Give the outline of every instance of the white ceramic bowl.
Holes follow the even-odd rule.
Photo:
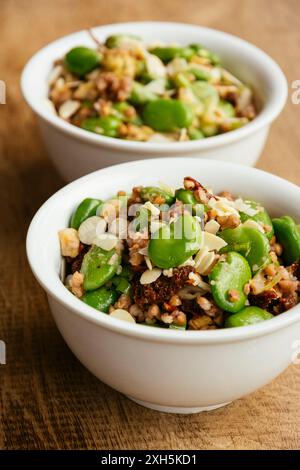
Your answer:
[[[161,411],[188,413],[215,408],[252,392],[270,381],[283,371],[290,363],[300,338],[300,305],[277,317],[258,325],[214,331],[172,331],[124,322],[101,313],[80,301],[67,290],[59,279],[60,259],[60,250],[57,231],[67,226],[71,213],[81,200],[86,197],[108,198],[119,189],[130,190],[133,186],[163,181],[176,187],[180,185],[184,176],[191,175],[216,191],[229,190],[235,194],[260,200],[273,215],[289,214],[300,220],[300,188],[271,174],[237,165],[202,159],[165,158],[156,160],[146,160],[118,165],[92,173],[68,185],[56,193],[39,209],[30,226],[27,239],[27,254],[32,269],[38,281],[46,291],[54,318],[60,331],[70,348],[82,363],[101,380],[141,404]]]
[[[46,105],[48,86],[48,76],[54,60],[61,57],[72,47],[79,45],[93,46],[93,42],[86,31],[78,32],[62,38],[52,43],[41,50],[28,62],[23,72],[21,84],[24,97],[37,116],[49,154],[62,177],[69,181],[95,170],[110,165],[143,158],[166,156],[186,156],[198,158],[210,158],[253,166],[261,153],[268,134],[270,125],[283,108],[287,95],[287,86],[285,78],[279,66],[263,51],[243,40],[228,34],[211,29],[186,24],[154,22],[133,22],[116,24],[98,27],[93,29],[95,35],[101,40],[112,34],[126,32],[139,35],[148,43],[159,40],[169,43],[202,43],[220,55],[225,66],[243,81],[253,87],[257,101],[261,103],[261,112],[251,123],[240,129],[204,140],[172,143],[144,143],[120,140],[94,134],[71,125],[52,113]]]

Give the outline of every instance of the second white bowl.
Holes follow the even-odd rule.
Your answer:
[[[24,97],[37,116],[48,152],[56,167],[65,180],[69,181],[95,170],[103,167],[132,160],[165,156],[186,156],[198,158],[210,158],[253,166],[259,157],[265,143],[269,130],[269,126],[282,110],[287,96],[287,85],[286,80],[279,66],[266,54],[258,48],[239,38],[216,30],[187,24],[155,22],[134,22],[101,26],[93,29],[95,36],[102,40],[111,34],[128,33],[139,35],[148,43],[156,41],[185,44],[200,43],[220,55],[223,64],[234,74],[253,88],[256,98],[261,103],[261,109],[257,117],[244,127],[224,134],[198,141],[178,142],[168,144],[126,141],[98,135],[86,131],[64,121],[53,113],[45,103],[48,92],[48,77],[54,61],[62,56],[71,48],[78,45],[95,46],[86,30],[62,38],[52,43],[41,50],[28,62],[23,72],[21,84]]]

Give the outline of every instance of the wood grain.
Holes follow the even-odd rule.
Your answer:
[[[0,338],[7,344],[7,364],[0,367],[0,447],[8,449],[292,449],[300,447],[300,409],[299,404],[300,366],[292,366],[279,378],[261,390],[223,409],[207,414],[184,416],[162,414],[139,407],[97,380],[82,367],[70,352],[60,336],[52,320],[44,293],[35,281],[26,262],[25,249],[26,230],[35,211],[51,194],[63,185],[47,157],[33,116],[21,97],[19,86],[20,72],[27,59],[42,46],[59,36],[94,25],[111,22],[135,20],[165,20],[190,22],[217,28],[238,35],[264,49],[281,64],[290,85],[293,80],[299,79],[300,9],[298,0],[205,0],[145,0],[141,1],[63,0],[0,0],[1,35],[0,78],[7,83],[7,105],[0,105],[0,195],[2,219],[0,238],[1,256],[0,311]],[[269,140],[258,166],[300,184],[300,137],[299,128],[300,106],[292,105],[290,96],[286,108],[273,127]]]

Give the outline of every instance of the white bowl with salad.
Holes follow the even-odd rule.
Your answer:
[[[263,148],[272,122],[282,110],[287,96],[286,80],[279,66],[263,51],[241,39],[220,31],[188,24],[156,22],[132,22],[95,27],[90,31],[81,31],[57,40],[36,53],[24,68],[21,84],[24,97],[37,116],[50,157],[64,179],[71,180],[100,168],[126,161],[164,156],[202,157],[254,166]]]
[[[299,205],[300,189],[291,183],[262,171],[228,163],[188,158],[164,158],[127,163],[96,171],[66,186],[51,197],[39,210],[31,223],[27,238],[27,252],[30,265],[37,280],[46,291],[53,316],[62,336],[76,356],[96,377],[140,404],[161,411],[180,413],[190,413],[217,408],[257,390],[275,378],[294,360],[298,361],[300,328],[299,303],[300,214]],[[111,226],[122,228],[111,217],[111,208],[118,206],[126,195],[131,207],[141,199],[137,216],[130,215],[131,228],[138,226],[138,237],[127,234],[118,246]],[[185,225],[190,229],[188,243],[154,235],[174,233],[172,226],[180,220],[180,208],[188,195],[191,213],[184,212]],[[160,219],[153,222],[161,224],[161,216],[156,209],[159,204],[165,205],[164,210],[172,219],[163,222],[141,246],[141,214]],[[62,253],[67,263],[67,271],[62,270]]]

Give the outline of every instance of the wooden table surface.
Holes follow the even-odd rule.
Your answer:
[[[27,227],[36,210],[55,191],[64,184],[49,161],[39,135],[35,119],[21,97],[19,86],[20,73],[24,64],[34,52],[57,37],[98,24],[135,20],[164,20],[189,22],[216,28],[238,35],[262,48],[278,61],[286,74],[290,88],[290,96],[284,111],[273,127],[268,142],[258,166],[300,184],[300,133],[298,128],[300,107],[291,103],[291,82],[300,78],[299,58],[300,36],[300,8],[298,0],[139,0],[110,0],[74,0],[0,0],[1,47],[0,60],[0,78],[7,83],[7,105],[0,105],[0,195],[2,219],[1,229],[0,288],[0,338],[7,343],[7,364],[0,367],[0,448],[15,449],[277,449],[294,449],[300,447],[300,366],[293,365],[272,383],[257,392],[215,412],[186,416],[164,414],[145,409],[131,402],[93,377],[75,358],[64,343],[53,322],[44,293],[35,281],[27,264],[24,246]]]

